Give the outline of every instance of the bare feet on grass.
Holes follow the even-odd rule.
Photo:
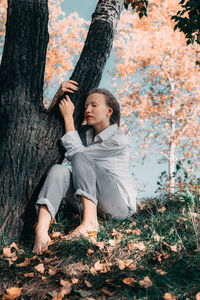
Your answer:
[[[64,238],[69,239],[70,239],[78,237],[83,236],[87,238],[90,238],[96,241],[97,235],[99,228],[99,227],[98,223],[92,224],[87,224],[81,223],[76,229],[71,232]]]
[[[33,249],[33,252],[39,255],[41,255],[46,249],[47,251],[48,245],[51,240],[48,234],[48,232],[40,229],[36,228],[35,235],[36,233],[35,241]]]

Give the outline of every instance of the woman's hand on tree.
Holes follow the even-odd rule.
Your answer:
[[[67,94],[66,97],[60,101],[59,105],[59,109],[63,118],[67,120],[68,119],[72,116],[73,118],[74,109],[75,109],[74,105],[71,100],[69,96]]]
[[[69,81],[64,81],[60,86],[54,97],[52,102],[47,110],[49,113],[56,104],[58,100],[65,92],[72,93],[76,92],[78,89],[77,85],[79,84],[76,81],[72,80],[67,80]]]

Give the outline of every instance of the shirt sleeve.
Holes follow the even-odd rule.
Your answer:
[[[71,160],[71,158],[75,153],[80,152],[84,152],[94,159],[105,159],[105,157],[114,157],[124,153],[124,150],[130,146],[125,142],[128,142],[124,139],[119,140],[112,138],[104,140],[103,142],[97,143],[92,144],[86,147],[83,145],[79,135],[77,131],[73,130],[74,131],[68,131],[61,139],[61,143],[63,147],[64,147],[66,151],[65,156],[68,160]]]

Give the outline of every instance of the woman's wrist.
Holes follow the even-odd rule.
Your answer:
[[[64,118],[65,127],[65,131],[67,132],[70,131],[75,130],[74,123],[73,115],[66,115],[62,118]]]

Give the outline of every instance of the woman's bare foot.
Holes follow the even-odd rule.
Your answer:
[[[35,241],[33,249],[33,252],[40,255],[46,250],[47,250],[48,244],[51,240],[49,236],[47,231],[39,229],[36,228],[35,234],[36,233]]]
[[[99,227],[98,223],[94,224],[87,224],[81,223],[76,229],[69,233],[66,237],[66,239],[69,239],[77,237],[84,236],[88,238],[93,237],[96,239],[97,234],[99,229]],[[90,235],[90,233],[94,233]]]

